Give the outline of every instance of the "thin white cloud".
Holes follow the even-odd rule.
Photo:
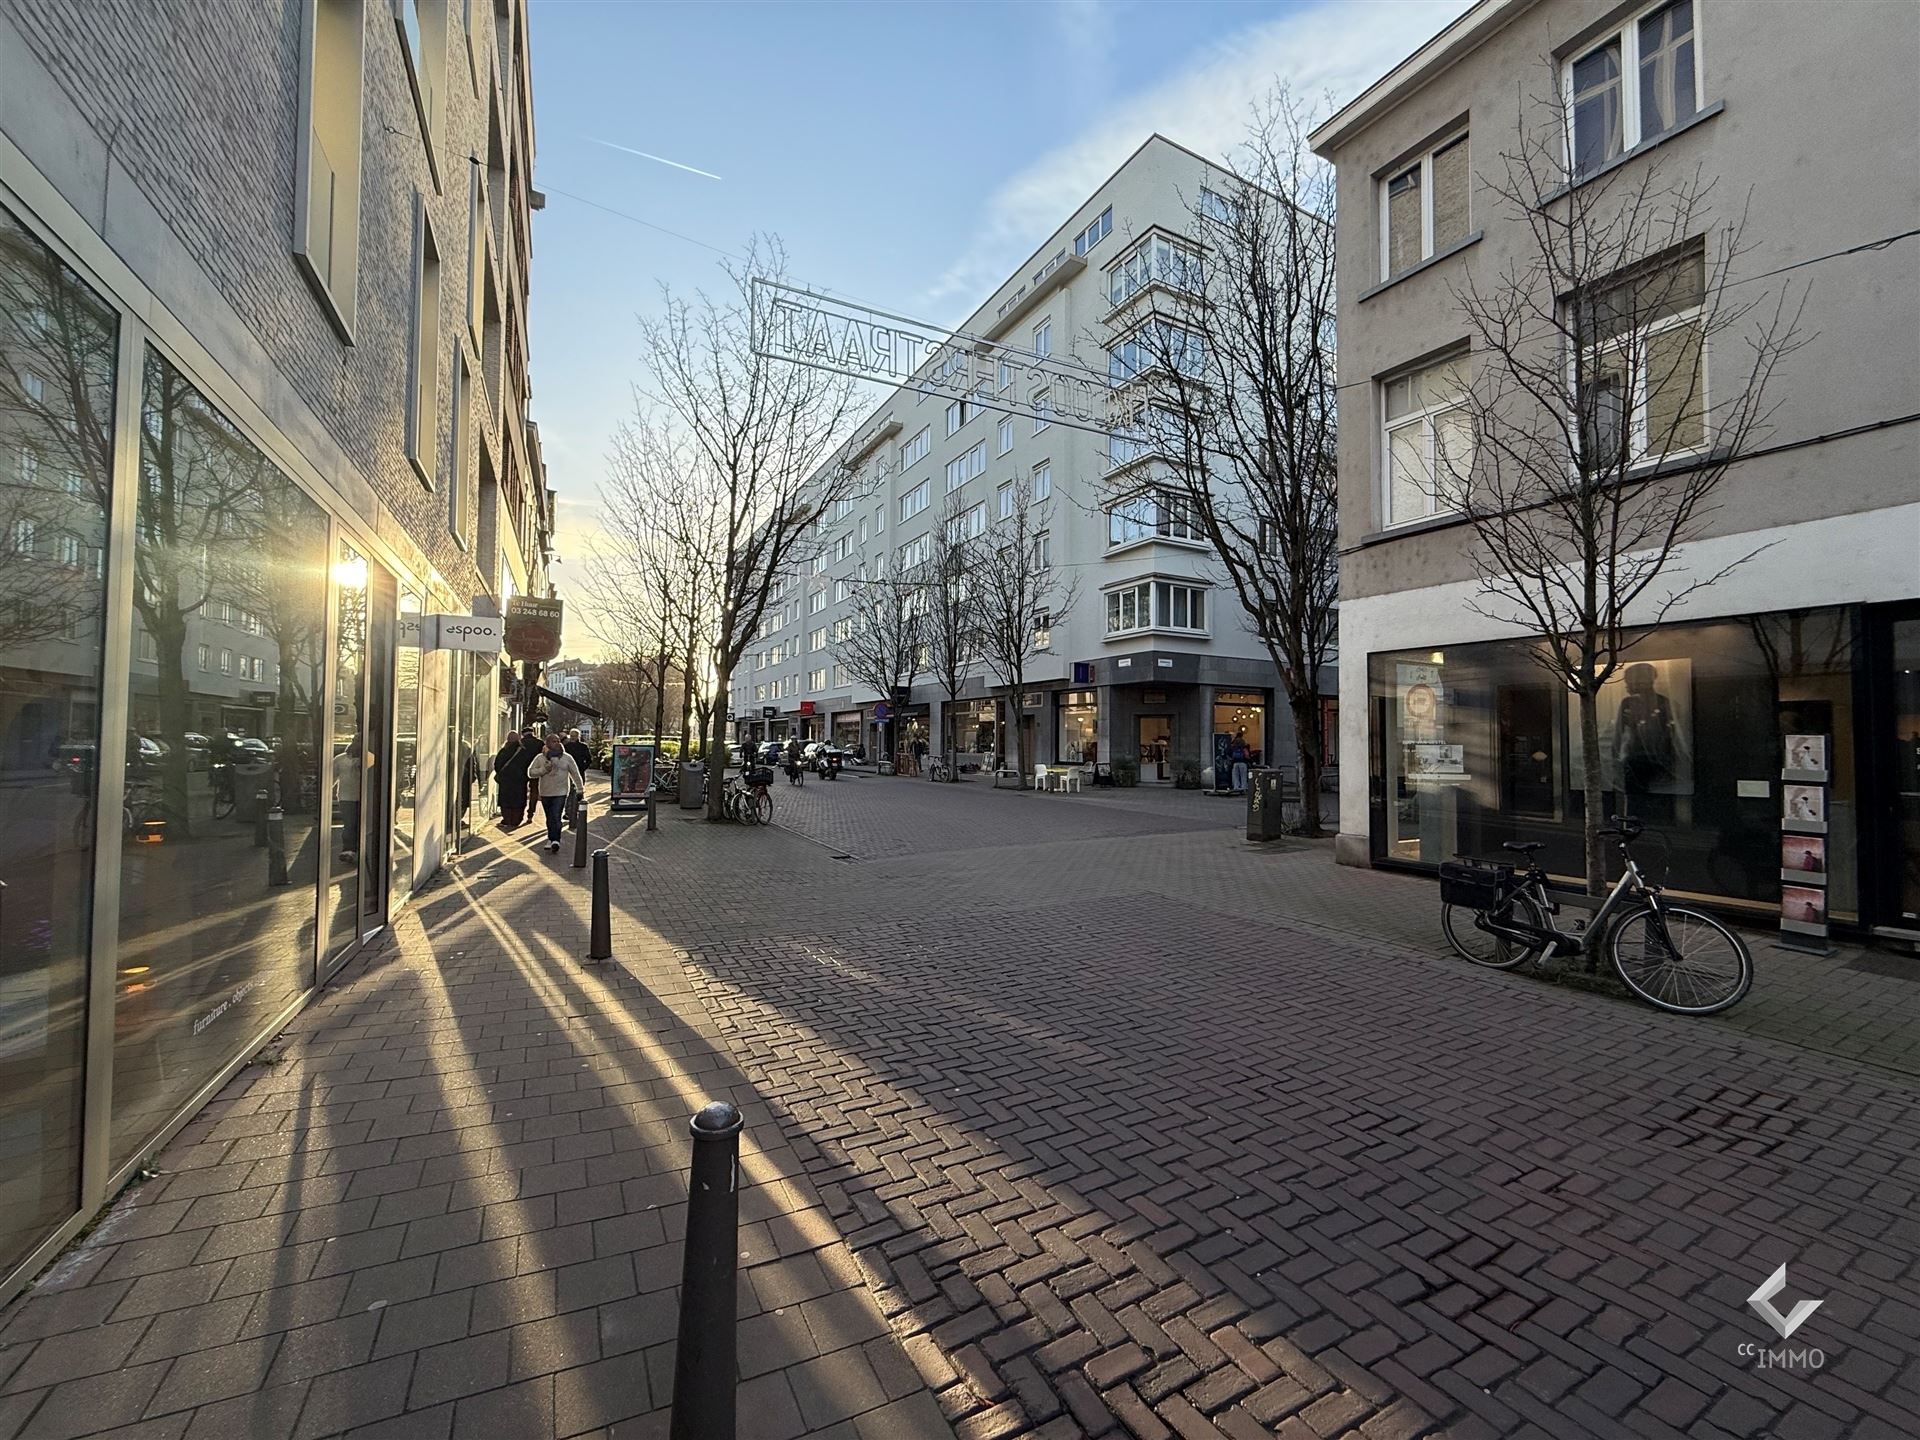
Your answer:
[[[983,206],[983,217],[966,249],[922,296],[918,305],[937,317],[978,303],[1155,131],[1206,156],[1222,156],[1244,136],[1251,105],[1282,80],[1305,101],[1343,103],[1380,77],[1469,6],[1470,0],[1379,0],[1361,5],[1330,0],[1309,10],[1252,26],[1200,50],[1186,67],[1151,89],[1113,104],[1076,137],[1047,153],[1005,181]],[[1101,32],[1112,18],[1099,6],[1085,3],[1058,23],[1079,33],[1087,53],[1098,53]]]
[[[613,142],[591,136],[581,136],[591,142],[618,151],[718,181],[724,178],[712,172]]]

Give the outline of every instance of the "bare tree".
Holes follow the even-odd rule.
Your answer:
[[[1520,105],[1515,142],[1478,176],[1480,187],[1526,237],[1518,253],[1493,277],[1465,276],[1453,289],[1471,338],[1472,353],[1453,368],[1461,404],[1435,421],[1432,481],[1441,503],[1472,522],[1479,612],[1538,636],[1532,654],[1578,704],[1587,888],[1598,894],[1605,879],[1601,829],[1607,776],[1598,723],[1598,698],[1648,626],[1752,556],[1703,571],[1689,565],[1685,547],[1701,535],[1732,467],[1755,446],[1771,418],[1766,392],[1780,362],[1802,344],[1799,307],[1788,294],[1737,290],[1746,216],[1718,223],[1709,204],[1712,183],[1698,169],[1681,173],[1653,158],[1567,182],[1572,146],[1565,107],[1556,91]],[[1628,697],[1647,713],[1622,724],[1615,746],[1626,793],[1673,738],[1656,696]],[[1396,471],[1391,483],[1419,482],[1419,475]]]
[[[1032,479],[1024,476],[1015,482],[1012,515],[995,522],[990,532],[976,537],[972,589],[978,605],[981,655],[1005,692],[1009,749],[1024,789],[1029,761],[1021,746],[1020,729],[1027,691],[1027,664],[1051,643],[1050,630],[1068,616],[1078,596],[1078,576],[1065,576],[1052,563],[1049,532],[1050,502],[1032,503]],[[965,527],[965,517],[960,515],[942,529]]]
[[[885,550],[870,560],[863,555],[848,604],[829,639],[830,653],[856,683],[872,689],[891,704],[897,704],[898,692],[909,689],[922,671],[926,645],[926,599],[919,575],[901,570]]]
[[[1121,417],[1110,459],[1121,482],[1110,494],[1125,523],[1203,540],[1279,674],[1293,720],[1306,834],[1318,834],[1324,743],[1320,725],[1320,673],[1333,655],[1337,631],[1337,541],[1334,211],[1333,173],[1306,146],[1307,112],[1281,87],[1257,111],[1244,143],[1227,159],[1219,187],[1194,196],[1192,231],[1205,251],[1163,234],[1148,234],[1115,279],[1127,291],[1108,338]]]
[[[689,466],[681,478],[680,506],[690,535],[695,535],[706,606],[712,616],[710,754],[725,753],[724,704],[732,673],[763,624],[778,576],[796,571],[820,540],[820,522],[854,495],[858,481],[838,449],[852,422],[852,384],[845,377],[769,356],[773,293],[755,286],[754,277],[779,279],[785,266],[778,242],[755,242],[743,266],[726,268],[731,288],[717,300],[701,292],[690,302],[665,292],[660,316],[641,321],[649,381],[634,422],[683,437]],[[709,789],[709,820],[724,819],[724,793],[717,776]]]
[[[929,675],[940,683],[944,696],[942,749],[946,750],[951,734],[951,716],[961,689],[982,658],[982,636],[975,574],[982,538],[969,536],[959,521],[964,511],[956,496],[948,497],[943,523],[933,528],[929,538],[931,554],[918,571]],[[948,779],[958,781],[957,769],[949,765]]]

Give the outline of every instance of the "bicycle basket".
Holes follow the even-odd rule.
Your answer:
[[[744,783],[751,787],[770,786],[774,781],[775,773],[771,768],[759,767],[746,772],[743,778]]]
[[[1439,868],[1442,901],[1446,904],[1477,910],[1493,909],[1501,902],[1502,892],[1511,876],[1511,869],[1473,860],[1443,861]]]

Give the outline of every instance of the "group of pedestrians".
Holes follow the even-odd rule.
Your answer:
[[[549,853],[561,849],[562,821],[570,794],[584,791],[584,775],[592,756],[576,728],[563,737],[558,731],[551,731],[543,738],[530,728],[524,732],[509,731],[493,759],[492,767],[504,831],[517,830],[533,816],[532,799],[537,799],[545,819]]]

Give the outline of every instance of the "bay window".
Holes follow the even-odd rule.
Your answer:
[[[1110,637],[1148,629],[1204,632],[1206,625],[1206,592],[1204,587],[1154,579],[1128,585],[1106,592],[1106,632]]]
[[[1145,491],[1116,502],[1107,508],[1109,549],[1152,539],[1163,539],[1196,542],[1202,538],[1189,499],[1164,491]]]

